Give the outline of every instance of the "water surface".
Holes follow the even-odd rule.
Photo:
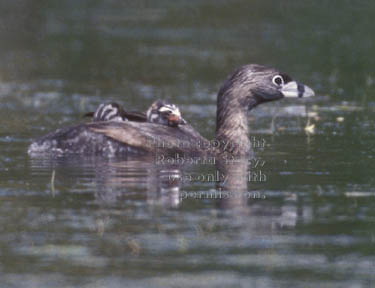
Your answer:
[[[374,45],[372,26],[375,4],[370,1],[190,1],[0,1],[0,8],[0,222],[0,287],[167,287],[374,287],[375,200],[374,159],[375,152]],[[192,180],[187,176],[216,175],[217,165],[159,165],[147,160],[95,157],[29,157],[25,151],[32,140],[57,128],[85,121],[81,116],[105,101],[116,101],[132,109],[144,110],[157,98],[169,99],[179,105],[185,118],[206,137],[213,139],[215,129],[216,93],[227,75],[237,67],[248,63],[257,63],[276,67],[315,89],[317,96],[313,99],[285,100],[260,106],[249,114],[250,135],[265,142],[264,147],[255,148],[257,162],[235,166],[226,170],[232,176],[227,184],[247,197],[232,197],[232,202],[209,198],[221,188],[213,179],[196,178]],[[264,181],[242,182],[240,177],[248,168],[266,175]]]

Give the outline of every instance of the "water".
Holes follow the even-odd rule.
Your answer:
[[[374,224],[375,214],[375,181],[373,176],[375,148],[375,103],[374,44],[372,26],[375,4],[370,1],[223,1],[105,1],[0,1],[0,8],[0,238],[0,287],[328,287],[373,287],[375,282]],[[32,140],[57,128],[84,121],[82,115],[104,101],[114,100],[134,109],[145,110],[154,99],[167,98],[179,105],[184,117],[206,137],[214,137],[216,94],[225,77],[235,68],[248,62],[275,66],[315,89],[317,97],[306,100],[285,100],[260,106],[249,115],[250,135],[264,141],[265,146],[255,149],[257,162],[248,164],[265,175],[264,181],[241,181],[246,164],[223,167],[215,165],[156,165],[154,160],[95,157],[32,158],[25,153]],[[217,169],[222,169],[231,175],[227,184],[242,195],[229,201],[210,197],[221,188],[212,178],[208,181],[202,176],[215,175]]]

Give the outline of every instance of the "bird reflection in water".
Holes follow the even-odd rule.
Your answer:
[[[221,210],[231,210],[244,217],[255,216],[248,219],[250,225],[252,221],[259,228],[260,223],[271,230],[282,227],[295,227],[298,217],[309,218],[302,208],[297,210],[298,198],[296,194],[282,195],[280,204],[280,197],[269,197],[263,188],[259,191],[254,190],[253,184],[249,179],[249,174],[255,169],[247,157],[240,157],[231,162],[224,159],[217,159],[215,165],[205,165],[213,174],[218,173],[223,176],[216,177],[211,183],[189,182],[184,175],[199,170],[206,169],[200,165],[155,165],[155,158],[124,159],[124,160],[94,157],[83,160],[78,158],[67,157],[63,158],[46,159],[30,158],[31,171],[38,177],[44,176],[49,186],[51,175],[51,170],[55,170],[55,181],[54,190],[57,198],[62,193],[77,193],[94,196],[94,200],[99,206],[132,205],[138,201],[144,202],[151,207],[160,207],[166,209],[179,209],[185,200],[187,205],[193,201],[204,201],[204,205],[217,208]],[[205,195],[199,194],[193,194],[188,191],[203,191]],[[215,203],[214,207],[209,203]]]

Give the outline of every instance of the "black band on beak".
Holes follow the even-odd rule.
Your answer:
[[[305,85],[298,83],[297,87],[298,93],[298,98],[301,98],[303,95],[305,91]]]

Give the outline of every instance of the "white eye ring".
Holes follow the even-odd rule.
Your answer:
[[[283,76],[277,75],[272,78],[272,82],[277,86],[281,86],[284,85],[284,81],[282,77]]]

